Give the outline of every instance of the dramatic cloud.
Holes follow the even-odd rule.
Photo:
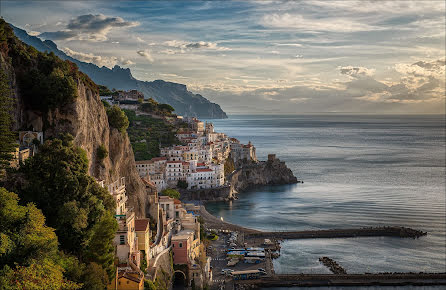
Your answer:
[[[155,61],[154,60],[148,49],[144,50],[141,50],[137,51],[137,54],[145,58],[151,62]]]
[[[74,51],[66,47],[63,50],[67,55],[77,59],[81,61],[92,63],[93,63],[101,67],[102,66],[110,67],[110,68],[118,64],[126,66],[135,64],[135,63],[128,59],[124,59],[123,57],[109,57],[97,55],[95,55],[91,53],[86,53]]]
[[[120,17],[108,17],[102,14],[95,15],[91,14],[81,15],[76,18],[72,19],[67,26],[67,28],[72,30],[93,31],[98,32],[108,30],[114,27],[131,27],[139,25],[139,22],[134,22],[124,21],[124,19]]]
[[[70,21],[67,25],[65,30],[50,32],[45,32],[40,35],[44,38],[56,40],[70,39],[75,38],[81,40],[100,41],[104,41],[108,39],[107,36],[111,29],[116,28],[120,28],[133,27],[139,25],[139,23],[127,21],[120,17],[109,17],[102,14],[93,15],[92,14],[78,16]]]
[[[375,69],[370,69],[363,67],[356,67],[350,66],[347,66],[343,67],[339,67],[341,74],[347,75],[354,78],[370,76],[373,76],[375,72]]]
[[[18,27],[25,27],[27,31],[42,32],[41,37],[55,39],[58,46],[71,48],[73,57],[107,66],[134,61],[131,72],[136,78],[144,80],[165,79],[186,84],[189,89],[219,104],[229,113],[301,113],[306,112],[407,113],[444,113],[444,101],[445,1],[390,1],[362,0],[336,1],[314,0],[290,1],[170,1],[140,2],[137,6],[122,0],[106,6],[105,2],[77,1],[63,1],[41,2],[18,0],[1,2],[5,19]],[[130,28],[139,24],[137,29]]]

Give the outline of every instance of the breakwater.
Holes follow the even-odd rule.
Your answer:
[[[427,234],[426,232],[405,227],[387,226],[382,227],[371,227],[357,228],[343,229],[321,230],[295,231],[271,232],[263,232],[247,233],[244,238],[265,238],[288,239],[300,239],[323,238],[336,238],[359,237],[388,236],[392,237],[413,238],[418,238]]]
[[[342,267],[335,261],[332,259],[328,257],[322,257],[318,259],[320,260],[319,261],[325,265],[327,267],[328,267],[333,274],[347,274],[346,270]]]
[[[339,275],[327,274],[291,274],[275,275],[271,277],[267,277],[257,280],[243,281],[237,282],[240,284],[249,284],[253,287],[257,288],[268,287],[289,287],[298,286],[305,287],[338,286],[401,286],[410,285],[417,286],[440,285],[446,285],[446,273],[379,273],[375,274],[343,274]]]
[[[427,233],[420,230],[404,227],[389,226],[377,227],[368,227],[344,229],[320,230],[294,231],[260,231],[236,225],[218,219],[207,211],[204,206],[200,206],[200,209],[197,213],[204,219],[206,227],[209,228],[236,231],[243,233],[245,239],[301,239],[324,238],[339,238],[362,237],[375,237],[382,236],[408,238],[418,238],[427,235]]]

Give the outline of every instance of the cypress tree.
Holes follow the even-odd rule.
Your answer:
[[[16,138],[15,133],[11,131],[13,119],[12,118],[13,101],[11,95],[11,91],[8,77],[1,67],[0,70],[0,178],[4,172],[4,169],[8,167],[13,157],[13,153],[17,147],[16,142]]]

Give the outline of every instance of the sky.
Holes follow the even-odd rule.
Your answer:
[[[228,114],[295,114],[318,113],[399,114],[441,114],[445,112],[445,1],[370,1],[364,0],[325,1],[319,0],[297,1],[112,1],[4,1],[0,2],[2,18],[36,37],[52,40],[69,55],[80,60],[111,68],[115,65],[130,68],[135,78],[148,81],[159,79],[186,84],[189,90],[219,104]]]

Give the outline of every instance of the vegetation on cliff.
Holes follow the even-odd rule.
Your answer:
[[[157,118],[147,115],[136,115],[135,111],[129,110],[124,110],[125,113],[130,123],[129,127],[127,131],[132,145],[136,160],[147,160],[160,155],[160,146],[169,146],[181,143],[175,136],[178,128],[162,119]]]
[[[110,126],[117,129],[122,133],[125,133],[129,125],[129,121],[127,116],[126,115],[117,105],[112,105],[114,106],[108,107],[106,108],[106,112],[108,117],[108,121]]]
[[[11,130],[12,124],[12,120],[11,113],[13,105],[13,101],[11,97],[11,91],[8,78],[2,67],[0,67],[0,179],[2,176],[5,168],[9,167],[9,163],[12,158],[13,157],[11,153],[15,150],[17,146],[15,142],[16,138],[15,134]]]
[[[36,259],[51,258],[50,262],[60,266],[64,279],[84,284],[84,288],[95,289],[90,286],[99,284],[102,289],[115,274],[113,238],[117,229],[117,225],[113,215],[116,207],[114,200],[106,190],[100,186],[88,173],[88,162],[85,152],[72,144],[72,137],[67,135],[59,139],[49,140],[39,149],[39,153],[27,160],[17,172],[11,172],[8,177],[7,186],[17,192],[22,202],[28,204],[27,208],[19,209],[14,212],[24,212],[24,222],[31,223],[28,227],[23,222],[10,220],[19,217],[17,213],[8,219],[2,218],[1,232],[0,253],[10,253],[9,258],[1,259],[0,266],[2,279],[9,279],[21,274],[22,267],[33,267]],[[12,238],[8,238],[8,225],[12,229],[21,230],[25,232],[9,234]],[[17,203],[19,198],[9,193],[9,204]],[[14,247],[14,239],[19,239],[17,243],[18,247]],[[29,243],[29,249],[23,247],[24,243]],[[38,262],[38,267],[46,265]],[[19,265],[14,270],[11,265]],[[29,272],[38,270],[30,268]]]
[[[162,116],[172,116],[172,114],[175,109],[171,106],[167,104],[161,104],[157,102],[152,98],[149,98],[148,100],[139,105],[139,110],[143,111],[141,112],[149,113]]]
[[[53,109],[61,107],[72,102],[77,96],[77,84],[80,80],[94,92],[98,91],[97,86],[92,82],[88,76],[79,71],[77,65],[70,61],[66,60],[62,60],[53,53],[43,53],[38,51],[33,47],[26,44],[16,38],[11,27],[2,19],[0,19],[0,52],[5,60],[6,60],[13,66],[17,81],[19,91],[26,103],[31,109],[46,112]]]

